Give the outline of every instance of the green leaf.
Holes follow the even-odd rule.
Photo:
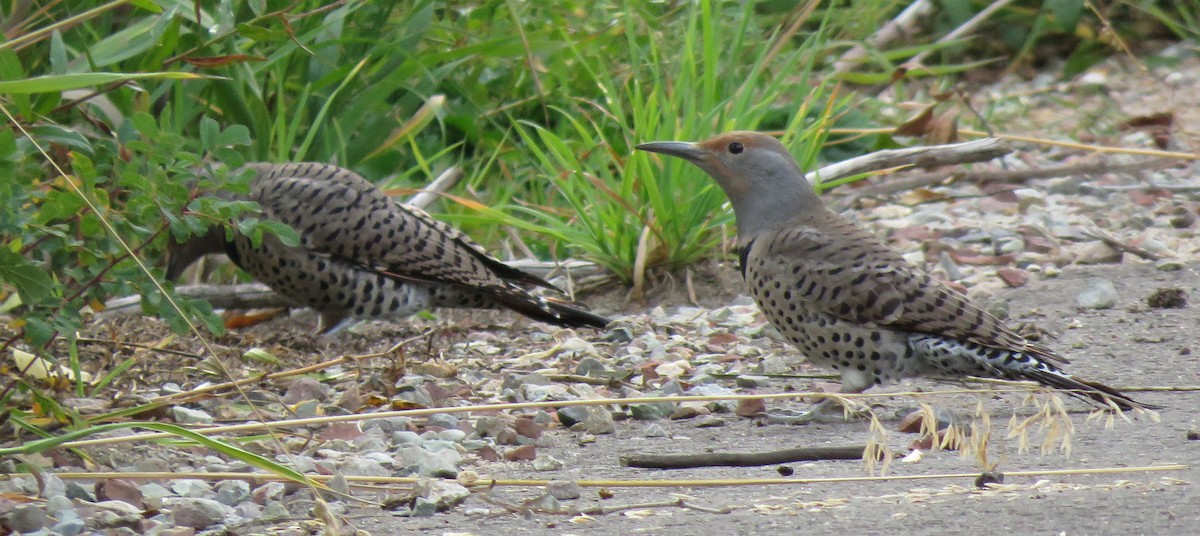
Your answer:
[[[206,151],[211,151],[218,147],[219,125],[215,120],[208,116],[201,118],[199,131],[202,148]]]
[[[286,32],[243,23],[236,26],[237,32],[241,35],[257,42],[266,42],[286,40],[289,36]]]
[[[1044,0],[1043,7],[1052,14],[1051,20],[1058,29],[1065,32],[1073,32],[1080,21],[1083,12],[1084,4],[1083,0]]]
[[[251,144],[251,141],[249,129],[243,125],[232,125],[221,132],[216,141],[218,146],[222,147],[237,146],[247,146]]]
[[[163,9],[151,0],[125,0],[125,3],[135,6],[144,10],[150,11],[154,13],[162,13]]]
[[[277,236],[284,245],[291,247],[295,247],[299,245],[300,238],[297,232],[291,227],[286,224],[279,222],[270,220],[258,221],[256,226],[259,233],[264,229]]]
[[[10,81],[0,81],[0,94],[25,94],[57,92],[108,84],[127,80],[144,79],[223,79],[220,77],[183,72],[120,73],[119,73],[86,73],[43,76]]]
[[[85,205],[84,200],[74,193],[60,190],[50,190],[46,195],[45,199],[41,205],[37,215],[36,221],[43,224],[55,221],[68,219],[78,215],[80,211]]]
[[[46,271],[7,247],[0,247],[0,282],[6,282],[15,287],[23,303],[30,305],[45,303],[53,300],[53,280]]]

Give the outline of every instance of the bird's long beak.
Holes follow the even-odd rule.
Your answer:
[[[693,162],[700,162],[708,153],[696,143],[676,141],[659,141],[640,144],[634,147],[639,150],[664,154],[681,158]]]

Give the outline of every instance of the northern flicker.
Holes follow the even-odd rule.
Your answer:
[[[637,149],[679,157],[699,167],[717,182],[731,202],[737,223],[741,270],[752,297],[777,329],[813,363],[837,369],[842,379],[841,393],[859,393],[874,385],[890,383],[905,377],[982,377],[1032,381],[1059,389],[1102,406],[1153,408],[1104,385],[1075,378],[1059,368],[1068,361],[1047,348],[1028,341],[978,305],[903,259],[879,238],[824,206],[787,149],[775,138],[758,132],[730,132],[699,143],[668,141],[640,144]],[[827,398],[806,415],[812,417],[832,401]]]
[[[247,237],[236,233],[230,241],[220,225],[182,244],[171,243],[166,277],[173,279],[203,254],[223,253],[244,270],[279,293],[320,313],[319,333],[331,333],[357,319],[406,316],[430,308],[507,308],[537,320],[561,326],[603,328],[609,320],[583,310],[568,301],[540,297],[530,292],[528,287],[543,287],[560,291],[547,281],[502,263],[464,234],[415,207],[396,202],[359,175],[339,167],[312,163],[247,165],[254,173],[248,198],[261,206],[259,217],[285,223],[300,235],[300,245],[290,248],[273,235],[264,236],[259,248]]]

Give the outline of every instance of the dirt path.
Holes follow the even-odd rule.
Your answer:
[[[355,525],[377,535],[416,532],[439,534],[767,534],[775,532],[821,534],[973,533],[977,534],[1200,534],[1200,468],[1170,472],[1008,478],[1001,490],[973,490],[972,478],[699,489],[610,488],[614,498],[602,502],[594,489],[584,489],[583,498],[565,504],[577,508],[670,500],[682,493],[701,506],[732,509],[730,514],[715,514],[675,508],[643,509],[636,515],[611,514],[575,524],[568,515],[470,514],[472,508],[501,509],[474,497],[451,512],[428,518],[403,518],[384,513],[350,515]],[[1035,281],[1024,288],[1004,292],[998,297],[1010,300],[1014,321],[1032,322],[1062,336],[1049,343],[1074,359],[1069,369],[1082,376],[1115,385],[1200,385],[1200,366],[1193,352],[1200,350],[1200,311],[1196,308],[1156,310],[1145,307],[1145,298],[1158,287],[1179,287],[1196,297],[1200,276],[1194,269],[1163,273],[1143,263],[1117,266],[1067,269],[1059,278]],[[597,442],[580,447],[576,433],[559,429],[548,432],[539,442],[539,450],[565,461],[564,469],[548,473],[532,471],[526,463],[492,463],[476,469],[496,478],[613,479],[779,478],[776,467],[660,471],[620,468],[617,461],[621,454],[755,450],[862,443],[868,435],[864,423],[758,426],[746,419],[729,417],[727,427],[698,429],[689,421],[660,421],[671,437],[644,438],[645,422],[619,422],[616,434],[597,436]],[[1075,434],[1070,455],[1018,452],[1015,440],[1003,440],[1015,396],[982,401],[995,420],[990,456],[1004,472],[1193,463],[1200,451],[1200,441],[1185,439],[1188,431],[1200,428],[1196,413],[1200,392],[1138,393],[1137,398],[1166,406],[1158,423],[1144,417],[1132,422],[1117,422],[1112,429],[1086,419],[1086,413],[1074,413]],[[888,474],[895,476],[979,472],[976,462],[952,452],[931,452],[917,464],[893,463]],[[1073,305],[1075,296],[1096,277],[1113,281],[1122,298],[1115,309],[1079,312]],[[863,464],[855,460],[792,464],[796,478],[853,477],[865,475]],[[495,499],[515,505],[540,494],[538,489],[500,488],[491,493]],[[942,410],[971,414],[975,399],[940,397],[929,401]],[[910,398],[885,399],[875,411],[883,418],[913,407]],[[889,446],[902,451],[916,436],[895,432],[895,417],[885,421]],[[917,381],[888,390],[947,387],[931,382]],[[1083,410],[1084,405],[1070,400],[1069,408]],[[783,382],[771,385],[773,391],[789,387]]]

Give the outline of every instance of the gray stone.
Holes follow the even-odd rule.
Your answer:
[[[593,357],[585,357],[579,361],[574,371],[575,374],[581,376],[595,376],[602,377],[607,375],[612,370],[600,360]]]
[[[76,482],[70,482],[67,485],[65,496],[71,499],[84,500],[90,502],[94,502],[96,500],[91,491]]]
[[[1097,279],[1092,282],[1089,286],[1076,297],[1076,305],[1081,308],[1094,309],[1106,309],[1114,307],[1119,299],[1119,295],[1112,282],[1107,280]]]
[[[45,506],[46,512],[53,517],[59,517],[61,512],[69,512],[75,510],[75,505],[72,500],[63,495],[56,495],[47,499]]]
[[[234,514],[246,519],[257,519],[261,517],[264,509],[262,506],[252,502],[246,501],[234,506]]]
[[[456,443],[460,442],[466,438],[467,433],[458,429],[447,429],[437,433],[439,439],[442,440]]]
[[[604,407],[589,407],[587,417],[583,424],[583,430],[591,434],[610,434],[615,432],[615,423],[611,411]]]
[[[461,454],[455,449],[442,450],[435,453],[422,448],[409,446],[401,449],[399,455],[402,465],[414,471],[421,476],[452,478],[458,475],[458,469],[462,459]]]
[[[422,386],[409,384],[405,384],[397,387],[397,396],[402,399],[416,404],[423,407],[434,407],[433,401],[427,390]]]
[[[581,488],[574,481],[556,480],[552,480],[547,483],[546,490],[548,494],[559,500],[571,500],[580,498],[582,495]]]
[[[179,424],[212,424],[213,420],[212,416],[204,411],[188,408],[181,406],[175,406],[171,408],[173,420]]]
[[[250,487],[249,483],[239,480],[227,480],[219,483],[216,487],[216,495],[215,500],[223,504],[230,506],[234,506],[249,499],[250,493]]]
[[[85,526],[85,522],[77,517],[68,519],[64,519],[53,525],[50,529],[54,533],[64,536],[76,536],[83,532]]]
[[[757,373],[768,375],[774,375],[785,374],[790,371],[790,366],[788,362],[788,358],[778,355],[770,355],[764,357],[757,368]]]
[[[580,422],[584,422],[588,416],[589,412],[589,408],[581,406],[572,406],[570,407],[563,407],[558,409],[557,413],[559,421],[564,427],[569,428]]]
[[[411,509],[411,516],[416,517],[429,517],[434,515],[437,511],[437,505],[432,501],[423,497],[417,497]]]
[[[419,446],[424,440],[421,435],[411,431],[405,430],[393,432],[392,443],[398,446],[410,445]]]
[[[1075,260],[1076,263],[1085,265],[1118,263],[1122,261],[1123,257],[1123,252],[1103,242],[1098,241],[1088,243],[1080,249]]]
[[[558,512],[562,511],[562,506],[559,500],[551,495],[545,494],[529,503],[528,502],[529,507],[539,510],[549,512]]]
[[[450,441],[439,439],[434,439],[430,440],[426,440],[421,447],[430,452],[434,453],[446,450],[457,450],[457,444]]]
[[[18,533],[31,533],[42,529],[48,525],[50,520],[42,508],[36,505],[23,505],[15,508],[6,515],[7,525],[13,530]]]
[[[377,428],[388,434],[394,434],[395,432],[407,430],[411,419],[408,417],[387,417],[389,418],[373,419],[369,420],[363,423],[363,430],[365,431]]]
[[[391,472],[376,460],[360,457],[354,457],[344,460],[339,466],[339,472],[344,475],[353,476],[382,477],[391,476]]]
[[[664,427],[657,423],[652,423],[647,426],[643,432],[643,436],[649,438],[667,437],[670,435]]]
[[[172,503],[171,508],[172,520],[176,525],[195,528],[201,530],[220,523],[231,511],[228,507],[214,500],[199,498],[184,498]]]
[[[287,508],[279,501],[272,500],[267,503],[262,510],[261,519],[272,520],[285,519],[291,517],[291,515]]]
[[[290,382],[283,398],[283,402],[288,405],[293,405],[303,401],[313,400],[322,402],[328,399],[328,393],[326,387],[316,380],[308,377],[302,377]]]
[[[212,494],[213,490],[211,485],[205,481],[197,479],[183,479],[174,481],[171,485],[171,490],[180,497],[204,497]]]
[[[254,503],[265,506],[272,502],[277,502],[281,501],[285,494],[287,485],[282,482],[269,482],[256,487],[251,494],[251,499]]]
[[[672,414],[675,410],[675,404],[667,402],[657,402],[653,403],[647,403],[629,404],[630,415],[636,420],[651,421],[660,420],[665,418]]]
[[[537,471],[554,471],[562,468],[564,464],[562,461],[549,455],[538,455],[531,463],[532,467]]]
[[[521,399],[528,402],[537,402],[567,400],[575,399],[574,397],[568,394],[566,386],[557,384],[548,385],[532,384],[522,384],[519,389],[518,392]]]
[[[470,490],[454,481],[433,480],[431,481],[425,498],[434,503],[436,510],[442,512],[447,511],[457,506],[467,499],[471,494]]]
[[[435,426],[448,429],[457,428],[459,420],[455,415],[447,413],[435,413],[427,417],[427,426],[431,427]]]

